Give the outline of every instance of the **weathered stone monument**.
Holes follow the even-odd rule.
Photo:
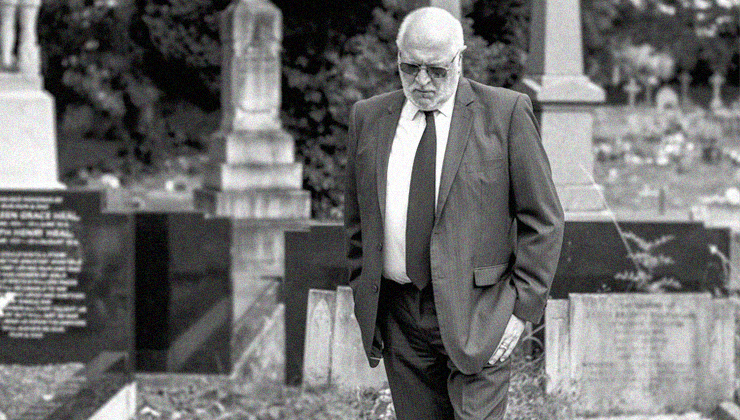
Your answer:
[[[727,299],[714,299],[708,294],[571,294],[567,300],[549,300],[546,311],[546,371],[551,379],[548,386],[550,392],[565,391],[574,394],[576,412],[581,415],[636,414],[652,414],[688,411],[696,408],[711,412],[720,402],[732,398],[734,387],[734,372],[735,308]]]
[[[580,0],[563,0],[533,2],[532,7],[529,56],[527,65],[529,77],[524,82],[536,108],[542,110],[540,118],[542,141],[550,159],[554,178],[560,199],[569,219],[584,217],[593,218],[606,208],[600,186],[593,182],[594,159],[592,149],[593,125],[593,105],[605,101],[605,94],[602,88],[591,82],[584,73],[580,10]]]
[[[210,150],[211,163],[204,176],[204,188],[195,194],[196,207],[210,216],[231,218],[231,290],[233,294],[232,319],[232,337],[249,336],[243,331],[256,329],[255,322],[266,325],[280,323],[272,315],[283,317],[283,312],[274,300],[278,283],[275,279],[284,276],[284,230],[300,228],[310,216],[310,195],[302,189],[302,164],[295,162],[294,143],[290,135],[283,130],[279,118],[281,79],[280,55],[282,34],[282,15],[279,9],[267,0],[237,0],[223,12],[221,22],[221,39],[223,44],[222,73],[222,122],[219,132],[214,135]],[[233,375],[256,376],[248,367],[255,359],[247,353],[256,348],[242,339],[232,341],[232,371]],[[259,296],[271,296],[271,305],[260,301]],[[256,314],[253,308],[264,308]]]
[[[0,5],[0,99],[0,187],[14,189],[56,189],[64,187],[58,181],[56,135],[53,98],[42,89],[43,82],[40,73],[40,53],[36,32],[36,18],[41,4],[40,0],[4,0]],[[20,34],[16,33],[16,26],[20,27]],[[21,17],[17,22],[16,16]]]
[[[364,352],[359,328],[354,313],[354,304],[351,287],[340,286],[334,291],[330,291],[311,289],[308,298],[308,310],[306,322],[306,338],[303,371],[303,386],[320,386],[333,385],[346,389],[354,389],[372,387],[378,389],[388,384],[382,359],[377,368],[370,368]]]

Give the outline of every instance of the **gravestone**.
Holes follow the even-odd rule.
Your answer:
[[[727,299],[713,299],[707,294],[571,294],[568,300],[550,300],[546,309],[546,371],[552,380],[548,385],[550,393],[558,390],[574,393],[576,413],[583,415],[634,414],[652,414],[687,411],[696,408],[711,411],[722,401],[731,398],[734,390],[734,347],[735,309]]]
[[[240,344],[231,350],[258,351],[247,340],[262,340],[269,336],[280,340],[280,334],[259,333],[265,325],[282,325],[283,320],[268,318],[272,316],[284,317],[284,312],[277,309],[274,299],[278,279],[284,276],[284,234],[286,230],[300,228],[310,216],[310,194],[302,189],[303,176],[302,165],[295,161],[294,140],[282,127],[279,117],[281,84],[281,70],[282,12],[268,0],[236,0],[225,9],[221,16],[222,66],[221,124],[209,147],[210,161],[205,170],[203,188],[194,193],[195,207],[210,217],[225,217],[231,220],[231,253],[230,286],[234,297],[231,311],[234,323],[234,341]],[[244,374],[254,379],[254,353],[233,356],[232,374]],[[275,348],[285,348],[282,342]]]
[[[623,88],[627,92],[628,98],[628,105],[630,108],[634,108],[636,104],[636,99],[637,95],[642,89],[636,81],[634,77],[630,77],[628,84]]]
[[[305,336],[306,336],[303,367],[303,384],[310,387],[330,384],[331,378],[331,346],[334,328],[334,320],[336,293],[332,291],[310,289],[308,297],[306,323]]]
[[[380,388],[388,384],[382,359],[377,368],[370,368],[364,351],[359,328],[354,313],[354,303],[351,287],[339,286],[334,292],[314,289],[309,290],[308,314],[306,324],[306,340],[304,356],[304,386],[324,386],[331,385],[346,389]]]
[[[227,218],[205,217],[200,213],[190,212],[176,213],[136,213],[136,334],[137,370],[152,372],[231,374],[240,369],[248,369],[243,373],[247,379],[272,377],[275,370],[283,372],[282,352],[272,351],[266,355],[261,352],[268,344],[263,341],[280,331],[270,331],[274,316],[282,317],[281,306],[277,302],[276,284],[269,282],[251,282],[253,289],[241,296],[236,296],[233,287],[233,280],[239,276],[240,268],[232,253],[236,221]],[[259,370],[259,363],[269,364],[269,369]],[[253,358],[258,353],[265,357],[256,363]],[[254,346],[255,341],[265,345]],[[277,369],[273,364],[279,362]]]
[[[334,223],[321,223],[315,222],[301,230],[285,232],[286,260],[284,288],[282,294],[286,309],[285,327],[286,331],[286,380],[288,384],[297,385],[302,382],[303,362],[306,333],[305,329],[308,304],[309,290],[316,289],[334,292],[338,286],[347,284],[348,272],[346,265],[346,246],[342,225]]]
[[[558,266],[551,289],[551,296],[557,299],[566,299],[569,293],[580,292],[619,291],[636,291],[629,281],[615,280],[614,275],[627,270],[635,270],[635,266],[627,256],[630,251],[640,251],[639,247],[622,237],[623,232],[631,232],[649,242],[666,235],[673,235],[674,239],[657,248],[655,254],[660,253],[672,258],[675,262],[655,269],[656,279],[665,276],[674,277],[681,285],[681,290],[694,292],[714,290],[722,287],[726,280],[722,260],[710,252],[710,246],[714,246],[725,255],[730,255],[731,234],[728,228],[708,227],[700,222],[672,222],[666,221],[654,222],[620,221],[617,225],[611,222],[592,222],[570,221],[565,224],[564,238]]]
[[[661,112],[676,111],[680,109],[680,103],[678,95],[675,90],[668,86],[662,86],[658,91],[656,95],[656,111]]]
[[[93,414],[110,401],[131,401],[133,397],[133,300],[133,223],[130,216],[102,213],[101,193],[91,192],[1,190],[0,195],[0,326],[0,364],[16,364],[50,367],[64,363],[80,363],[84,368],[60,385],[51,399],[39,401],[20,417],[28,420],[64,418],[64,413],[72,412],[80,416]],[[118,413],[131,413],[135,405],[125,404]]]
[[[594,166],[593,143],[594,104],[601,103],[605,100],[605,91],[593,82],[584,74],[580,0],[547,0],[532,3],[532,12],[530,24],[530,51],[527,62],[528,77],[524,79],[525,90],[532,98],[536,111],[540,112],[541,139],[551,163],[553,177],[567,220],[573,220],[577,218],[606,219],[605,204],[600,185],[595,184],[593,176]]]
[[[709,104],[710,109],[715,110],[725,109],[725,106],[721,96],[722,88],[726,81],[726,78],[720,73],[714,73],[710,78],[710,82],[712,86],[712,97]]]

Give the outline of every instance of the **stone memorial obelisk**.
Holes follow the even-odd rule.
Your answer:
[[[604,217],[606,208],[601,189],[593,180],[594,159],[592,149],[593,125],[594,120],[593,106],[605,100],[605,91],[593,82],[584,74],[580,0],[547,0],[532,3],[529,56],[527,65],[529,74],[524,83],[537,108],[541,110],[540,118],[542,141],[550,159],[557,190],[568,219],[587,219]]]
[[[40,51],[37,39],[36,28],[37,15],[41,4],[41,0],[1,0],[0,8],[0,189],[60,189],[65,187],[58,180],[58,171],[54,103],[53,97],[43,89],[43,82],[40,72]],[[20,30],[17,34],[17,26]]]
[[[211,163],[204,177],[204,188],[195,194],[196,207],[208,214],[232,219],[232,254],[233,326],[232,373],[239,375],[251,370],[251,376],[258,376],[250,366],[271,362],[253,360],[260,355],[247,353],[258,350],[254,344],[237,338],[253,335],[242,330],[255,328],[254,324],[260,317],[269,319],[272,310],[280,314],[275,305],[264,302],[260,296],[274,296],[278,279],[284,276],[284,231],[303,228],[310,215],[310,194],[302,189],[302,164],[295,162],[294,140],[282,127],[279,117],[281,98],[281,72],[280,55],[282,35],[282,15],[280,10],[267,0],[236,0],[223,12],[221,23],[222,59],[222,120],[220,130],[214,135],[210,150]],[[283,322],[272,319],[273,326]],[[255,311],[260,304],[266,309]],[[252,340],[267,340],[263,337]]]

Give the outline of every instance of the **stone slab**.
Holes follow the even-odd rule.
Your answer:
[[[720,403],[716,411],[715,410],[715,415],[717,420],[740,420],[740,407],[733,403],[728,401],[723,401],[725,402]]]
[[[577,107],[567,106],[557,107],[551,106],[542,110],[541,123],[541,132],[542,142],[551,164],[554,183],[559,184],[594,185],[593,175],[594,165],[592,138],[594,117],[592,110],[587,107]]]
[[[232,326],[231,243],[231,224],[229,220],[218,218],[204,218],[201,213],[136,213],[136,332],[137,370],[148,372],[229,373],[231,366],[230,342]]]
[[[303,365],[303,382],[304,386],[312,387],[330,384],[331,376],[331,346],[334,327],[336,292],[323,290],[311,289],[308,296],[308,304],[306,322],[306,335]]]
[[[591,214],[587,217],[590,220],[600,219],[605,220],[604,214],[608,211],[606,202],[603,192],[603,188],[599,185],[594,184],[588,185],[570,185],[556,184],[556,188],[560,201],[565,213],[566,220],[573,220],[584,216],[582,215],[587,212]]]
[[[671,276],[681,283],[681,292],[700,292],[709,291],[722,286],[725,281],[721,260],[710,253],[710,244],[726,255],[729,253],[730,233],[727,228],[709,228],[698,222],[656,221],[652,222],[620,221],[566,221],[563,244],[557,269],[551,290],[551,297],[558,299],[566,299],[569,293],[589,293],[603,291],[626,292],[635,291],[631,282],[614,279],[615,274],[634,269],[634,265],[627,256],[629,251],[619,233],[630,232],[646,240],[654,240],[665,235],[673,235],[674,239],[657,248],[654,253],[669,256],[676,262],[656,269],[655,276]],[[628,241],[627,245],[636,250],[636,246]]]
[[[553,383],[550,390],[558,389],[573,393],[576,399],[575,408],[579,415],[636,414],[653,414],[688,411],[695,407],[708,411],[732,396],[734,388],[734,329],[727,326],[734,323],[734,311],[726,300],[713,300],[709,294],[571,294],[568,301],[548,305],[546,318],[553,330],[546,334],[546,349],[558,349],[546,359],[546,370]]]
[[[288,163],[271,165],[255,164],[233,165],[221,164],[211,165],[206,168],[203,181],[204,187],[220,190],[269,189],[273,188],[298,189],[302,188],[302,165],[298,163]]]
[[[9,91],[0,91],[0,137],[0,188],[9,189],[59,189],[65,187],[58,180],[58,169],[54,104],[53,98],[46,92],[39,90],[11,90]]]
[[[352,289],[347,286],[338,286],[336,293],[336,301],[333,333],[331,351],[331,383],[343,389],[380,388],[388,384],[383,361],[375,368],[370,368],[363,346],[359,327],[354,312],[354,303]]]
[[[237,380],[249,383],[266,384],[271,383],[276,384],[284,382],[285,362],[285,304],[277,304],[273,312],[266,317],[266,321],[259,333],[235,363],[231,376],[232,380]]]

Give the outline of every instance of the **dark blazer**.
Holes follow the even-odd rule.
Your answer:
[[[451,360],[462,373],[478,373],[494,353],[512,313],[522,319],[536,323],[541,319],[559,256],[563,232],[563,212],[552,180],[550,166],[543,147],[529,97],[506,89],[490,87],[461,77],[457,91],[442,172],[431,244],[432,283],[442,339]],[[376,330],[376,318],[382,269],[387,167],[390,149],[405,98],[402,90],[356,102],[350,116],[345,206],[345,229],[348,241],[349,283],[354,292],[356,316],[371,367],[378,365],[382,343]]]

